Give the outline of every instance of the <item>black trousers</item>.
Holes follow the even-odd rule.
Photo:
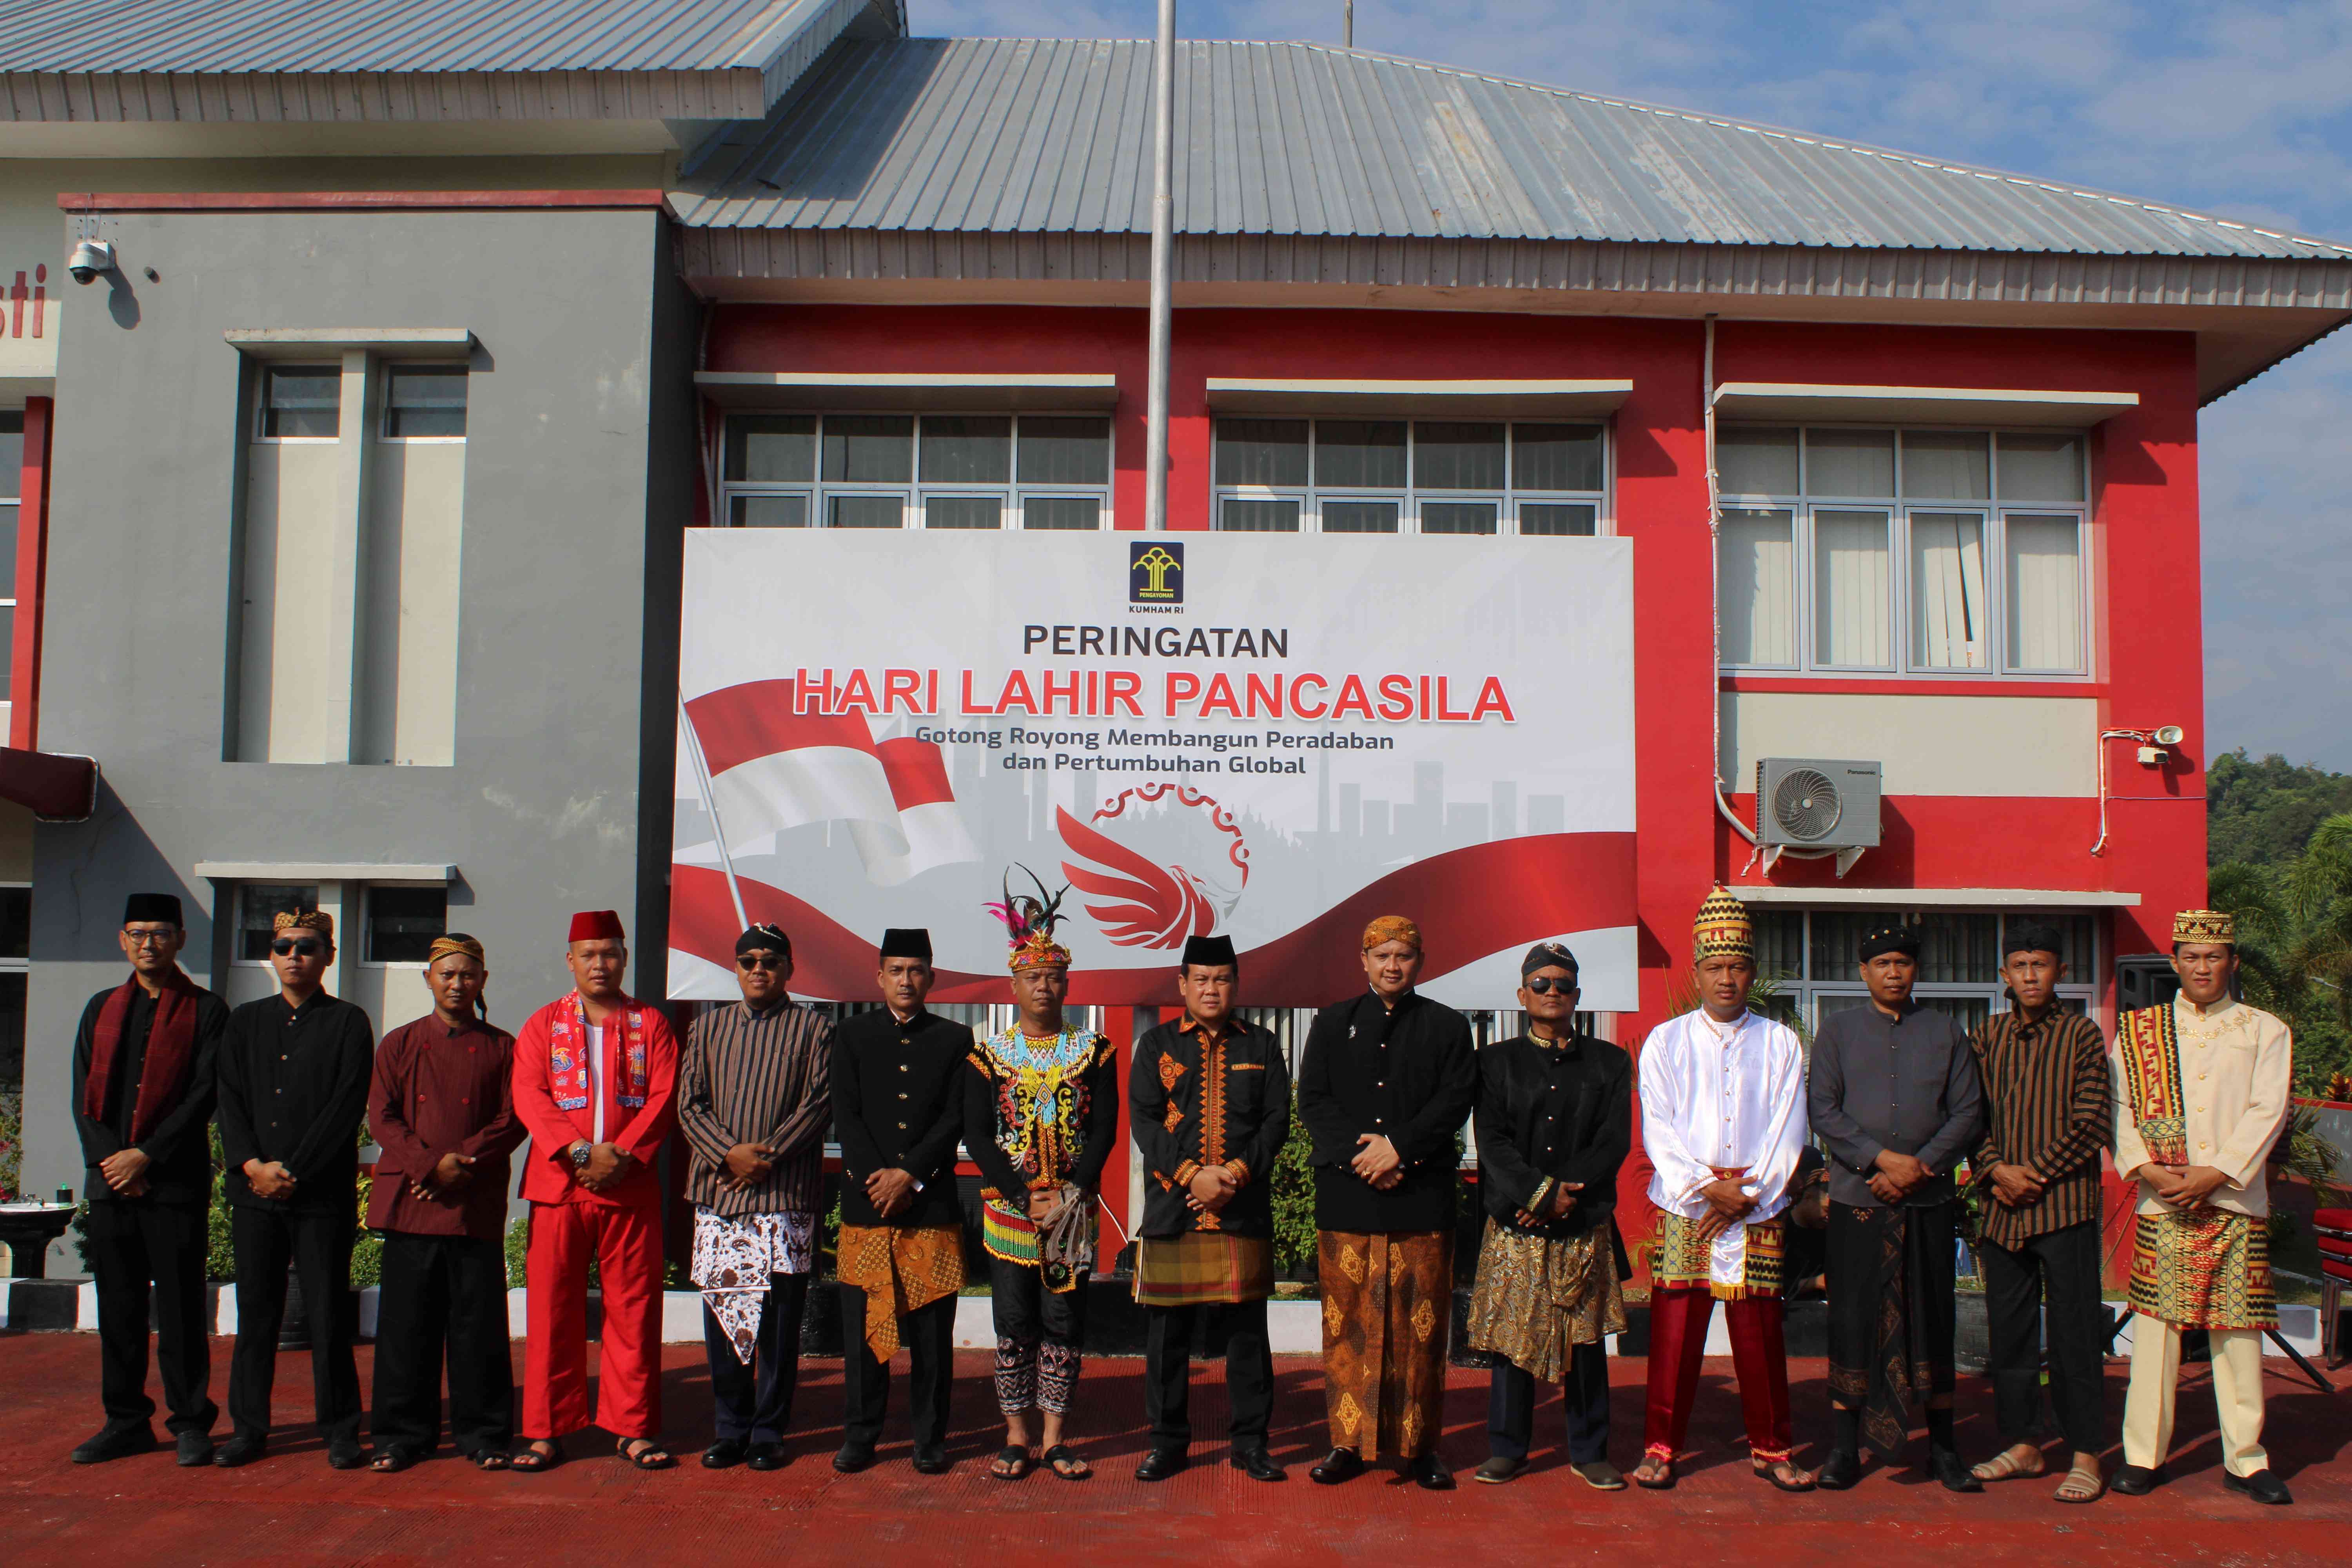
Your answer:
[[[919,1453],[944,1447],[949,1422],[957,1297],[950,1294],[917,1310],[899,1320],[898,1333],[910,1356],[910,1418],[913,1444]],[[878,1445],[883,1428],[891,1374],[890,1363],[876,1357],[865,1342],[867,1298],[863,1289],[844,1286],[840,1293],[845,1354],[845,1437],[846,1445],[869,1448]]]
[[[1191,1352],[1197,1324],[1206,1331],[1211,1350],[1223,1342],[1230,1414],[1229,1436],[1236,1451],[1265,1447],[1275,1384],[1265,1300],[1239,1303],[1174,1307],[1147,1307],[1146,1411],[1154,1447],[1181,1448],[1192,1439],[1189,1408]]]
[[[459,1452],[470,1457],[488,1449],[503,1452],[511,1446],[514,1405],[504,1258],[499,1242],[478,1237],[386,1232],[383,1237],[373,1369],[372,1434],[377,1447],[426,1456],[436,1447],[441,1417],[441,1389],[446,1350],[451,1437]]]
[[[155,1309],[156,1351],[171,1433],[210,1431],[219,1413],[209,1394],[209,1356],[205,1281],[207,1224],[204,1206],[138,1199],[100,1199],[90,1204],[87,1226],[89,1258],[97,1291],[103,1408],[109,1423],[144,1425],[156,1408],[145,1387],[148,1369],[151,1287]]]
[[[733,1343],[707,1303],[702,1312],[712,1390],[714,1431],[719,1440],[780,1443],[788,1426],[796,1390],[803,1323],[809,1274],[770,1274],[770,1286],[763,1295],[752,1364],[747,1365],[739,1359]]]
[[[230,1376],[229,1410],[237,1435],[267,1436],[271,1422],[271,1401],[289,1263],[298,1271],[311,1352],[315,1418],[321,1436],[331,1445],[356,1443],[362,1415],[362,1400],[345,1303],[350,1287],[350,1259],[356,1220],[349,1208],[321,1212],[267,1210],[239,1205],[231,1214],[238,1325]]]
[[[1564,1380],[1563,1399],[1570,1461],[1580,1466],[1606,1459],[1610,1432],[1610,1394],[1606,1347],[1599,1342],[1574,1345]],[[1490,1452],[1494,1457],[1525,1459],[1531,1445],[1537,1385],[1533,1374],[1499,1357],[1491,1373],[1488,1425]]]
[[[2106,1443],[2103,1393],[2106,1319],[2101,1287],[2100,1230],[2097,1221],[2087,1221],[2026,1239],[2015,1249],[1987,1242],[1976,1249],[1984,1278],[1990,1331],[1990,1370],[1995,1387],[1997,1428],[2004,1447],[2034,1440],[2042,1385],[2041,1346],[2046,1305],[2050,1400],[2062,1432],[2074,1451],[2098,1454]]]

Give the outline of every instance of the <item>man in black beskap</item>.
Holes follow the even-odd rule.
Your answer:
[[[1195,1326],[1206,1327],[1211,1350],[1223,1345],[1231,1414],[1231,1466],[1263,1482],[1286,1479],[1266,1450],[1274,1382],[1265,1303],[1274,1288],[1273,1225],[1269,1179],[1289,1130],[1290,1093],[1286,1059],[1276,1037],[1235,1015],[1239,981],[1236,955],[1228,937],[1189,937],[1178,974],[1183,1016],[1147,1030],[1136,1043],[1129,1089],[1131,1132],[1145,1169],[1145,1205],[1139,1233],[1134,1292],[1148,1319],[1146,1408],[1152,1445],[1135,1473],[1139,1480],[1160,1481],[1186,1468],[1190,1438],[1189,1373]]]
[[[1413,991],[1423,961],[1422,932],[1408,918],[1386,915],[1369,923],[1360,942],[1367,992],[1318,1012],[1301,1056],[1297,1110],[1312,1139],[1330,1454],[1308,1473],[1320,1485],[1344,1482],[1386,1454],[1427,1490],[1452,1489],[1454,1479],[1438,1454],[1452,1300],[1458,1135],[1476,1098],[1477,1067],[1470,1029],[1462,1015]]]
[[[180,900],[171,894],[138,893],[128,899],[119,941],[132,973],[121,984],[91,996],[76,1034],[73,1064],[73,1110],[85,1156],[88,1256],[97,1290],[104,1426],[72,1452],[74,1463],[96,1463],[153,1450],[152,1400],[146,1393],[151,1286],[157,1313],[157,1358],[180,1465],[202,1466],[214,1457],[210,1430],[219,1412],[210,1397],[205,1269],[213,1166],[205,1128],[213,1110],[217,1054],[230,1015],[219,997],[193,984],[175,962],[185,939]]]
[[[366,1461],[357,1436],[362,1410],[345,1300],[355,1228],[358,1135],[371,1082],[376,1038],[362,1009],[326,994],[321,984],[334,955],[332,917],[316,910],[278,914],[269,952],[280,992],[233,1011],[220,1058],[218,1106],[231,1215],[238,1325],[228,1394],[234,1433],[213,1462],[234,1468],[265,1454],[289,1261],[298,1269],[312,1357],[316,1418],[333,1468],[357,1468]]]
[[[925,1476],[945,1472],[956,1303],[965,1275],[954,1164],[962,1126],[962,1065],[975,1045],[969,1027],[929,1013],[923,1005],[933,982],[932,946],[925,929],[891,929],[880,943],[877,979],[885,1007],[851,1017],[835,1028],[830,1089],[836,1137],[842,1149],[841,1225],[837,1253],[845,1347],[845,1441],[832,1464],[845,1474],[872,1465],[887,1410],[891,1360],[901,1342],[910,1351],[913,1467]]]

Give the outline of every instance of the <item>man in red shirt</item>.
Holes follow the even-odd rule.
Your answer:
[[[369,1107],[370,1131],[379,1149],[366,1223],[383,1236],[371,1425],[375,1445],[372,1470],[394,1473],[432,1454],[439,1428],[442,1365],[446,1342],[452,1442],[481,1469],[506,1468],[512,1437],[513,1392],[501,1236],[512,1152],[525,1134],[510,1105],[513,1037],[489,1026],[480,1001],[488,973],[484,947],[471,936],[455,932],[434,941],[425,971],[436,1011],[385,1036],[376,1055]]]
[[[676,1460],[660,1443],[658,1356],[662,1291],[661,1192],[653,1162],[674,1123],[678,1045],[663,1015],[620,988],[628,957],[618,914],[605,910],[574,915],[566,955],[576,990],[530,1016],[516,1040],[512,1089],[515,1110],[530,1135],[520,1194],[531,1205],[527,1260],[528,1338],[520,1435],[529,1441],[512,1461],[514,1469],[535,1474],[562,1462],[560,1436],[592,1424],[586,1392],[585,1303],[589,1258],[598,1263],[603,1303],[599,1398],[593,1422],[618,1436],[618,1456],[640,1469],[667,1469]]]

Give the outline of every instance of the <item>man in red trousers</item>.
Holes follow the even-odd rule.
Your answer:
[[[529,1329],[520,1435],[527,1442],[511,1467],[526,1473],[550,1469],[564,1458],[560,1437],[592,1424],[586,1393],[585,1310],[589,1260],[599,1265],[603,1306],[599,1399],[593,1421],[619,1438],[618,1455],[640,1469],[667,1468],[676,1460],[659,1442],[659,1331],[662,1296],[661,1202],[654,1159],[674,1125],[677,1045],[664,1016],[620,988],[628,956],[618,914],[608,910],[578,913],[570,925],[567,962],[576,990],[531,1015],[514,1047],[513,1107],[532,1140],[524,1160],[520,1194],[531,1205],[526,1268]]]

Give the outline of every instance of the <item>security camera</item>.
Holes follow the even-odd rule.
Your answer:
[[[101,274],[113,270],[116,265],[115,251],[110,242],[84,238],[74,247],[67,268],[77,284],[89,284]]]
[[[2152,739],[2158,744],[2167,747],[2178,745],[2185,739],[2185,731],[2182,727],[2176,725],[2168,725],[2158,728],[2153,733]]]

